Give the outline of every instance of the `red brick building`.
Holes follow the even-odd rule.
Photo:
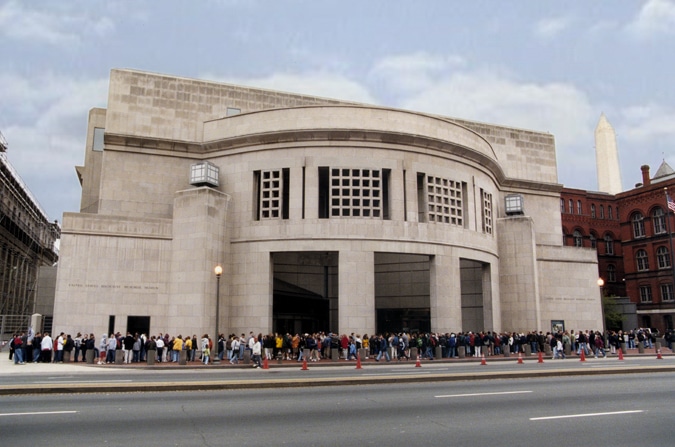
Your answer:
[[[642,182],[630,190],[614,195],[605,193],[564,188],[561,193],[561,210],[564,245],[597,249],[599,276],[604,282],[603,293],[607,296],[627,297],[636,305],[638,326],[651,327],[661,330],[672,329],[675,313],[673,243],[672,239],[675,235],[675,219],[673,211],[668,209],[665,191],[669,191],[671,198],[675,195],[675,171],[664,161],[652,178],[648,166],[642,166]]]

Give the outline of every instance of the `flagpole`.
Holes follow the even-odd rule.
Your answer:
[[[673,279],[673,284],[670,292],[675,294],[675,253],[673,253],[673,235],[670,228],[670,216],[675,214],[675,210],[673,204],[675,203],[668,193],[668,187],[663,187],[666,198],[666,217],[667,231],[669,235],[670,247],[670,256]]]

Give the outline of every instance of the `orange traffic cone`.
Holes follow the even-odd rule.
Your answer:
[[[362,367],[360,357],[358,354],[356,357],[357,362],[356,365],[356,369],[362,369]]]
[[[267,356],[265,356],[263,360],[263,364],[262,369],[269,369],[269,366]]]
[[[658,351],[657,349],[657,360],[659,359],[663,359],[660,348]]]
[[[585,362],[586,360],[585,356],[585,352],[582,348],[580,355],[580,360],[581,362]]]
[[[415,367],[420,367],[422,366],[420,361],[420,357],[418,354],[416,362]]]
[[[308,370],[307,363],[307,361],[305,357],[303,357],[303,362],[301,370]]]
[[[484,353],[482,356],[481,363],[481,365],[487,365]]]
[[[519,353],[517,363],[519,364],[523,364],[523,360],[522,355],[523,354]]]
[[[541,351],[539,351],[538,359],[538,363],[544,363],[543,356],[543,352]]]
[[[618,353],[618,360],[624,360],[623,353],[621,348],[619,348]]]

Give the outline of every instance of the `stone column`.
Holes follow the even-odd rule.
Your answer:
[[[166,308],[168,328],[175,333],[208,333],[213,339],[217,340],[215,332],[216,286],[215,266],[220,265],[224,268],[220,281],[220,307],[219,331],[224,330],[227,319],[228,290],[230,267],[226,262],[226,254],[229,249],[229,233],[226,225],[229,200],[229,196],[209,187],[199,187],[177,192],[174,199],[173,218],[173,235],[170,265],[170,281],[168,302]]]
[[[458,330],[462,325],[461,294],[459,260],[451,256],[438,254],[431,259],[430,266],[430,297],[431,329],[433,332],[440,331]]]
[[[339,327],[339,333],[349,334],[353,332],[361,334],[366,333],[370,334],[375,333],[375,310],[374,259],[374,253],[370,251],[345,250],[339,252],[339,265],[338,269],[339,279],[339,309],[338,313]]]

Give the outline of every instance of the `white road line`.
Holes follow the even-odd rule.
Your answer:
[[[550,420],[554,419],[573,418],[585,417],[602,416],[613,415],[628,414],[641,413],[645,411],[641,410],[631,410],[629,411],[606,412],[598,413],[577,414],[571,415],[564,415],[544,417],[530,418],[531,421]]]
[[[499,392],[485,393],[459,394],[451,395],[438,395],[433,397],[439,398],[462,397],[487,396],[494,395],[505,395],[518,394],[531,393],[534,391],[524,390],[522,391]]]
[[[0,413],[0,417],[3,416],[15,416],[36,415],[41,415],[62,414],[71,414],[78,413],[78,411],[52,411],[50,412],[36,412],[14,413]]]
[[[362,374],[365,376],[377,376],[396,375],[417,375],[430,374],[433,372],[390,372],[388,373],[382,373]]]
[[[62,381],[41,381],[31,382],[31,384],[90,384],[94,384],[99,383],[103,384],[112,383],[131,382],[134,380],[130,379],[109,380],[81,381],[73,382],[72,379]]]

